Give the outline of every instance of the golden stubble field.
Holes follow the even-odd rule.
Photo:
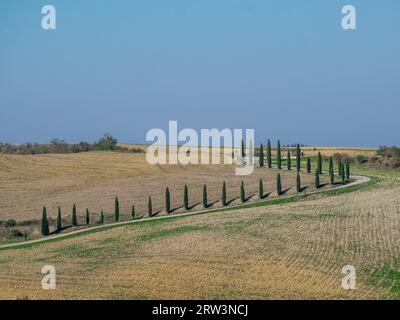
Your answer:
[[[53,243],[44,244],[31,248],[0,252],[0,298],[61,299],[175,299],[325,299],[360,299],[399,298],[398,286],[400,210],[400,175],[396,173],[391,175],[385,175],[378,184],[355,192],[328,197],[316,196],[294,203],[205,214],[201,215],[127,226]],[[57,290],[41,290],[41,267],[46,264],[52,264],[57,270]],[[357,271],[357,289],[352,292],[341,289],[341,267],[352,264]]]
[[[57,207],[60,206],[64,215],[70,215],[73,204],[77,204],[78,212],[82,218],[87,207],[96,217],[102,208],[107,213],[113,213],[115,196],[119,197],[122,213],[129,213],[133,204],[138,214],[146,213],[148,196],[152,195],[154,211],[164,210],[165,187],[170,186],[172,206],[181,212],[184,185],[188,183],[191,205],[200,204],[202,200],[202,185],[207,184],[209,199],[211,203],[220,199],[221,189],[223,181],[227,183],[229,199],[236,199],[233,203],[238,203],[240,180],[244,181],[248,196],[258,192],[258,179],[263,177],[265,193],[270,193],[271,197],[276,196],[276,169],[256,169],[255,173],[249,176],[236,176],[233,166],[223,165],[149,165],[146,161],[145,154],[102,152],[90,152],[77,154],[56,154],[28,156],[24,155],[0,155],[0,220],[13,219],[19,220],[40,219],[43,205],[47,207],[48,216],[55,217],[57,213]],[[281,170],[283,189],[290,188],[286,194],[295,194],[295,171]],[[312,191],[314,178],[313,174],[302,173],[302,185],[308,186],[307,191]],[[321,183],[328,182],[327,177],[322,177]],[[215,203],[216,208],[221,203]],[[198,206],[192,210],[199,210]]]

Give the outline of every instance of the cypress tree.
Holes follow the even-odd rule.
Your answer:
[[[279,196],[282,195],[282,191],[281,178],[280,174],[278,172],[277,177],[277,193]]]
[[[151,196],[149,196],[148,201],[148,213],[151,218],[152,215],[152,201]]]
[[[262,178],[260,178],[259,181],[259,198],[262,199],[264,198],[264,191]]]
[[[322,174],[322,157],[320,152],[318,152],[318,161],[317,170],[319,174]]]
[[[120,213],[120,209],[118,197],[116,197],[115,200],[115,208],[114,212],[115,216],[115,221],[118,222],[119,220]]]
[[[86,224],[89,225],[90,224],[90,220],[89,209],[86,209]]]
[[[333,159],[334,158],[330,157],[329,162],[329,169],[330,183],[333,184],[334,184],[334,172],[333,163]]]
[[[227,196],[226,183],[224,180],[222,187],[221,201],[223,206],[226,206],[227,204]]]
[[[241,143],[241,157],[244,158],[246,156],[245,151],[244,141],[242,138]]]
[[[100,224],[104,224],[104,214],[103,210],[101,210],[100,219]]]
[[[208,204],[207,189],[206,185],[204,183],[203,188],[203,206],[204,208],[208,208]]]
[[[135,208],[135,207],[136,206],[132,205],[131,212],[131,216],[132,220],[135,220],[136,215]]]
[[[264,151],[263,144],[260,145],[259,154],[259,166],[260,168],[264,167]]]
[[[61,209],[62,208],[58,207],[58,212],[56,224],[57,226],[57,231],[60,231],[62,228],[62,224]]]
[[[48,223],[46,207],[44,206],[42,210],[41,230],[42,235],[45,236],[49,235],[49,223]]]
[[[184,187],[184,206],[185,210],[189,210],[189,200],[188,191],[188,187],[186,184]]]
[[[288,150],[287,153],[287,169],[290,170],[291,170],[291,157],[290,150]]]
[[[311,159],[309,156],[307,159],[307,173],[310,173],[311,171]]]
[[[342,168],[342,163],[341,159],[339,159],[338,164],[338,175],[341,176]]]
[[[245,194],[244,183],[245,182],[241,181],[240,188],[240,196],[241,202],[245,202],[246,200]]]
[[[266,152],[267,162],[268,168],[271,168],[272,166],[272,159],[271,144],[269,139],[268,138],[267,144],[267,148]]]
[[[350,163],[348,159],[346,162],[346,179],[349,180],[350,180]]]
[[[297,192],[301,192],[302,191],[301,188],[301,180],[299,172],[297,172],[296,187]]]
[[[75,203],[73,206],[72,213],[72,224],[73,226],[77,226],[78,225],[77,218],[77,211]]]
[[[277,144],[277,168],[280,169],[281,169],[281,149],[280,142],[278,139]]]
[[[341,167],[341,177],[342,183],[345,183],[346,179],[345,178],[345,169],[343,164]]]
[[[167,213],[169,214],[171,212],[170,199],[170,194],[169,187],[167,187],[165,193],[165,208]]]
[[[320,176],[319,170],[316,170],[315,175],[315,188],[318,188],[316,189],[320,188],[320,179],[319,174]]]
[[[300,171],[301,169],[301,153],[300,146],[301,145],[297,144],[296,149],[296,167],[297,171]]]

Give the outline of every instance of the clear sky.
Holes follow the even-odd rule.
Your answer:
[[[167,128],[168,120],[178,120],[178,128],[255,128],[256,144],[268,138],[280,138],[283,144],[299,142],[309,145],[370,146],[400,144],[400,0],[302,0],[81,0],[0,0],[0,140],[14,143],[31,142],[47,142],[54,138],[65,139],[70,142],[93,141],[107,132],[126,143],[143,143],[150,128]],[[57,12],[57,30],[45,31],[41,28],[41,7],[47,4],[55,5]],[[357,30],[346,31],[341,28],[341,7],[347,4],[355,5],[357,12]]]

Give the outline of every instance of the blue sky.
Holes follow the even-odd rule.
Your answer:
[[[256,144],[268,138],[280,138],[283,144],[299,142],[309,145],[372,146],[399,144],[400,92],[400,0],[329,1],[323,0],[292,1],[244,0],[97,0],[71,1],[0,0],[0,141],[19,143],[30,141],[47,142],[53,138],[65,139],[70,142],[92,141],[109,131],[122,142],[143,143],[150,128],[167,128],[169,120],[177,120],[179,128],[255,128]],[[346,31],[341,28],[341,7],[348,3],[357,8],[357,31]],[[41,7],[48,3],[57,8],[57,30],[45,31],[41,28]]]

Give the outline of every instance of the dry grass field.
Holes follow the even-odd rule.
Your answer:
[[[25,248],[0,251],[0,298],[11,299],[268,299],[400,299],[400,172],[374,169],[359,166],[352,169],[355,173],[374,177],[370,183],[356,189],[329,194],[312,195],[295,202],[216,212],[170,219],[146,221],[54,242],[49,242]],[[1,177],[17,190],[22,190],[23,186],[39,184],[49,199],[51,187],[61,177],[71,177],[68,184],[59,186],[55,191],[72,189],[65,201],[69,203],[77,195],[84,192],[83,202],[93,193],[94,206],[103,205],[111,210],[116,190],[121,194],[121,204],[126,205],[138,189],[157,188],[163,192],[166,184],[171,184],[173,205],[181,201],[183,184],[190,178],[190,190],[195,190],[207,180],[210,185],[209,200],[219,199],[221,181],[231,176],[229,191],[236,189],[229,197],[237,197],[240,178],[233,177],[232,168],[220,166],[192,167],[159,167],[147,168],[146,164],[138,165],[143,154],[88,154],[72,155],[81,158],[78,162],[67,158],[64,163],[58,159],[61,155],[37,156],[40,160],[29,158],[6,160],[4,155],[0,157],[2,165]],[[255,192],[259,175],[264,177],[267,192],[275,187],[276,168],[269,173],[266,169],[244,179],[249,191]],[[57,273],[57,290],[43,290],[41,286],[41,268],[47,264],[54,265]],[[357,290],[349,291],[341,289],[342,266],[352,264],[357,271]],[[30,168],[26,176],[15,179],[21,163]],[[282,169],[284,186],[293,180],[294,174]],[[54,195],[53,202],[61,201],[63,191]],[[80,171],[88,173],[79,180],[77,162]],[[11,192],[0,201],[9,200],[12,196]],[[49,161],[59,166],[50,170]],[[155,202],[163,204],[162,200],[155,198]],[[304,174],[303,181],[311,178]],[[35,214],[27,212],[25,218]],[[99,191],[101,196],[94,196]]]
[[[184,184],[188,184],[192,205],[201,202],[202,185],[207,184],[210,202],[219,200],[222,183],[226,179],[228,190],[228,197],[235,198],[239,196],[239,187],[242,179],[250,195],[258,190],[258,180],[261,176],[264,180],[266,194],[272,192],[271,196],[275,196],[276,184],[276,170],[256,170],[254,175],[240,177],[235,175],[233,166],[215,165],[193,165],[189,166],[173,165],[152,166],[147,163],[144,154],[117,153],[105,152],[89,152],[77,154],[58,154],[29,156],[15,155],[0,155],[0,220],[11,219],[23,220],[40,218],[42,206],[46,205],[49,217],[55,217],[59,205],[65,214],[71,214],[72,204],[76,204],[82,216],[87,207],[91,212],[98,213],[102,209],[109,213],[114,211],[114,199],[118,195],[121,205],[121,210],[126,213],[130,212],[132,204],[139,212],[147,212],[147,203],[148,195],[152,196],[155,211],[163,209],[165,187],[170,186],[173,208],[182,205]],[[295,193],[295,173],[281,170],[283,189],[290,188],[286,194]],[[312,190],[314,175],[302,174],[303,185],[310,186],[307,191]],[[321,182],[327,182],[326,176]]]

